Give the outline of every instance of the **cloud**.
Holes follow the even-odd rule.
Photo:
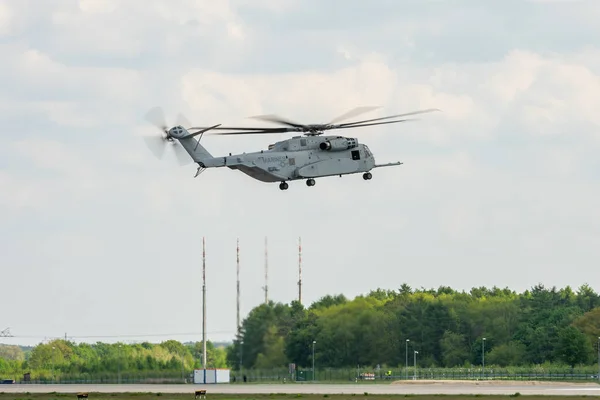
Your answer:
[[[509,4],[479,5],[467,11],[443,0],[430,5],[419,2],[325,3],[289,1],[172,2],[57,2],[31,3],[11,2],[9,25],[0,4],[0,27],[11,27],[2,46],[0,110],[3,145],[0,149],[0,213],[7,280],[21,279],[23,270],[40,277],[31,283],[33,296],[23,300],[23,307],[34,307],[41,299],[67,311],[25,322],[17,312],[6,314],[15,332],[22,328],[45,333],[91,326],[89,334],[120,333],[199,330],[199,321],[173,314],[167,324],[154,317],[182,307],[196,312],[200,304],[201,237],[208,241],[209,331],[235,330],[235,240],[242,242],[242,314],[261,301],[263,236],[269,235],[272,298],[283,302],[295,298],[298,236],[303,236],[305,299],[311,301],[327,293],[342,292],[351,295],[379,287],[451,285],[460,288],[483,285],[510,286],[518,291],[536,283],[579,285],[582,276],[593,276],[599,216],[596,205],[600,122],[596,108],[600,101],[600,52],[592,39],[579,40],[588,30],[589,2],[569,5],[574,23],[559,18],[564,7],[521,3],[515,11]],[[403,160],[402,167],[376,169],[370,182],[358,176],[321,178],[313,188],[294,181],[287,192],[227,169],[209,170],[194,179],[195,166],[178,167],[169,153],[161,163],[152,156],[139,136],[159,132],[143,120],[146,110],[162,104],[170,124],[181,111],[195,125],[257,125],[249,116],[274,113],[304,123],[326,122],[359,105],[382,106],[364,118],[434,107],[443,110],[406,123],[341,132],[367,144],[380,162]],[[219,137],[205,135],[201,141],[215,155],[258,150],[289,136]],[[91,277],[112,296],[87,296],[84,304],[74,304],[44,282],[67,288],[83,288]],[[3,296],[17,297],[20,289],[16,285],[3,288]],[[505,28],[506,16],[514,17],[510,30]],[[140,310],[135,319],[126,311],[134,307]],[[82,315],[76,327],[68,315]]]
[[[10,28],[12,17],[12,11],[5,2],[0,2],[0,36],[6,35],[10,32]]]

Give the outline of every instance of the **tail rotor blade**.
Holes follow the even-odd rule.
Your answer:
[[[177,125],[179,125],[187,129],[191,128],[191,124],[183,114],[179,113],[177,117]]]
[[[172,147],[178,162],[180,166],[183,166],[189,164],[192,160],[187,152],[179,143],[175,143]]]
[[[150,136],[142,136],[147,146],[150,150],[158,159],[162,159],[164,155],[166,144],[165,139],[161,136],[155,135]]]
[[[164,131],[168,130],[168,126],[167,126],[165,117],[164,112],[161,107],[155,107],[149,110],[145,116],[146,120],[164,132]]]

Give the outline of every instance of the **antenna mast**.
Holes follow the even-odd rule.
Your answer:
[[[13,336],[10,331],[10,328],[3,329],[5,330],[0,331],[0,337],[13,337]]]
[[[298,252],[299,250],[298,257],[299,277],[298,283],[299,295],[298,300],[299,298],[299,303],[302,304],[302,258],[301,253],[302,249],[301,244],[301,237],[299,237],[299,241]]]
[[[240,325],[240,265],[239,260],[240,262],[239,255],[239,237],[237,240],[237,294],[237,328],[239,331]]]
[[[239,251],[239,237],[237,240],[237,249],[236,247],[237,255],[237,331],[240,336],[239,337],[243,340],[241,335],[240,312],[240,274]],[[243,350],[242,343],[240,343],[239,357],[240,357],[239,365],[240,371],[242,368],[242,352]]]
[[[205,271],[206,273],[205,254],[205,239],[203,236],[203,317],[202,330],[203,342],[202,361],[202,365],[205,370],[206,368],[207,361],[207,357],[206,328],[206,278]]]
[[[264,289],[265,297],[265,304],[268,304],[268,258],[267,241],[267,237],[265,237],[265,267],[264,265],[265,273],[265,285],[263,289]]]

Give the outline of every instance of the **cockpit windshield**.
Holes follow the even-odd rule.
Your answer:
[[[372,155],[369,148],[367,147],[369,146],[364,145],[364,147],[366,158],[370,158]]]

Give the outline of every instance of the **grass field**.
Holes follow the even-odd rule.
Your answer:
[[[404,395],[374,395],[370,394],[356,395],[345,395],[289,394],[260,394],[256,395],[216,394],[208,394],[206,400],[291,400],[295,399],[302,400],[365,400],[371,398],[378,400],[397,400],[411,398],[418,400],[473,400],[478,399],[501,400],[513,400],[517,398],[523,398],[529,400],[546,400],[555,398],[562,400],[591,399],[600,399],[600,396],[568,396],[518,395]],[[89,400],[182,400],[194,399],[194,395],[191,390],[189,394],[136,393],[89,393]],[[72,393],[67,394],[63,393],[0,393],[0,400],[50,400],[77,399],[76,394]]]

